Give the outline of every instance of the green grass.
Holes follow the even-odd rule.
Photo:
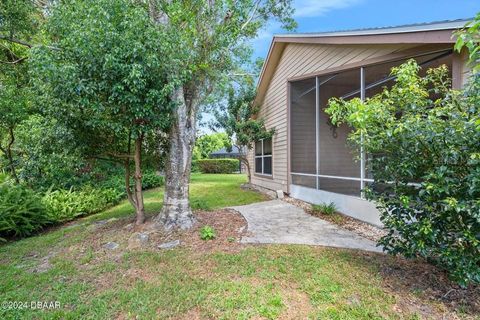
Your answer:
[[[245,246],[244,250],[229,252],[218,251],[196,252],[183,248],[164,251],[120,251],[113,254],[96,249],[92,241],[98,234],[87,226],[80,225],[72,227],[66,227],[12,243],[0,247],[0,301],[59,301],[62,308],[54,310],[0,310],[0,319],[108,319],[115,318],[138,319],[190,319],[196,316],[208,319],[288,318],[293,319],[417,319],[414,310],[399,315],[395,307],[400,297],[386,288],[380,270],[384,262],[396,268],[395,260],[358,252],[305,246]],[[238,186],[246,180],[242,175],[192,175],[191,199],[201,206],[212,209],[264,200],[258,193],[241,190]],[[133,211],[126,202],[115,207],[80,221],[89,224],[96,220],[131,216]],[[161,208],[162,190],[150,190],[145,195],[147,213],[154,214]],[[43,273],[31,273],[30,269],[38,266],[46,255],[51,255],[51,269]],[[403,293],[412,301],[419,301],[422,293],[408,291]]]

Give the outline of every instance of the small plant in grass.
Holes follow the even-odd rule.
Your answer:
[[[192,209],[197,210],[202,210],[206,211],[211,210],[211,207],[205,200],[201,199],[194,199],[190,201],[191,207]]]
[[[232,243],[236,241],[236,238],[234,237],[228,237],[227,240],[228,242]]]
[[[207,226],[202,227],[200,231],[200,238],[203,240],[212,240],[216,238],[216,234],[214,228],[210,226],[206,225]]]
[[[329,215],[333,215],[337,210],[337,209],[334,203],[332,202],[328,203],[324,203],[317,205],[312,205],[312,209],[314,213],[318,214]]]

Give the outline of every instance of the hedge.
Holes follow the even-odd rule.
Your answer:
[[[205,173],[233,173],[239,171],[239,159],[202,159],[198,160],[192,162],[192,167],[198,168],[200,172]]]

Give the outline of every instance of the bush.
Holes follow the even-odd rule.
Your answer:
[[[43,204],[40,197],[31,190],[21,185],[15,185],[4,182],[0,184],[0,240],[4,240],[3,237],[23,237],[28,236],[39,230],[44,226],[50,223],[45,206]],[[3,176],[2,180],[6,180]]]
[[[48,191],[42,199],[48,213],[50,220],[56,222],[63,222],[71,220],[79,216],[98,212],[116,203],[122,198],[123,194],[120,192],[112,188],[106,188],[98,189],[91,187],[86,187],[81,190],[75,192],[73,189],[67,190],[62,190]]]
[[[368,164],[375,182],[366,193],[368,198],[375,201],[381,214],[381,220],[389,232],[380,242],[387,252],[412,258],[421,257],[435,263],[448,272],[452,279],[463,285],[480,282],[480,76],[475,77],[466,91],[462,93],[450,89],[447,66],[429,70],[424,78],[419,75],[419,66],[411,60],[391,72],[398,78],[393,87],[363,102],[356,98],[347,101],[333,100],[327,110],[332,116],[333,122],[345,122],[355,129],[349,138],[358,146],[362,145],[366,153],[371,155]]]
[[[142,187],[144,190],[149,189],[156,188],[160,187],[164,185],[164,177],[158,175],[155,171],[151,170],[147,170],[143,173],[142,182]]]
[[[239,171],[239,166],[240,164],[238,159],[203,159],[194,161],[194,166],[198,166],[200,172],[205,173],[218,173],[225,174],[237,172]]]
[[[144,170],[142,178],[142,189],[145,190],[160,187],[164,185],[164,177],[158,175],[155,171],[151,170]],[[123,173],[120,172],[114,175],[100,183],[101,188],[114,189],[118,191],[122,193],[124,198],[126,196],[125,191],[125,178]],[[134,180],[133,178],[129,181],[132,188],[134,187]]]

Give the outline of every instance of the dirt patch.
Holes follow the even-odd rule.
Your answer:
[[[280,315],[278,319],[284,320],[307,319],[312,310],[312,306],[309,299],[308,295],[294,288],[282,287],[282,297],[284,298],[285,310]]]
[[[133,226],[133,218],[114,220],[104,224],[96,224],[94,232],[89,233],[86,240],[79,244],[69,247],[70,253],[78,253],[82,256],[87,254],[91,251],[95,252],[96,257],[103,255],[114,256],[124,252],[138,249],[159,251],[168,249],[159,248],[160,245],[178,240],[180,244],[172,247],[188,248],[197,253],[217,251],[228,252],[238,252],[243,246],[238,242],[246,232],[246,222],[242,215],[233,210],[225,209],[213,211],[196,211],[194,215],[196,219],[196,224],[188,230],[179,230],[167,231],[156,228],[151,218],[144,224],[140,226]],[[214,240],[204,240],[200,239],[200,229],[206,225],[211,226],[215,231],[216,236]],[[139,242],[137,246],[132,246],[132,235],[144,235],[146,239]],[[107,246],[112,243],[118,244],[118,246]]]
[[[339,213],[336,213],[332,215],[325,215],[316,213],[313,209],[311,204],[297,199],[286,196],[283,201],[287,202],[301,208],[306,212],[311,215],[315,216],[319,218],[340,226],[345,229],[356,233],[360,235],[365,238],[369,239],[376,242],[382,237],[388,233],[386,231],[374,226]]]
[[[476,319],[480,313],[480,286],[473,285],[466,288],[463,288],[448,279],[446,272],[422,260],[408,260],[404,258],[382,255],[376,255],[368,253],[357,253],[363,256],[362,260],[367,267],[376,266],[382,279],[382,283],[385,290],[395,296],[397,301],[394,307],[394,311],[408,313],[418,313],[422,318],[435,319],[460,319],[459,314],[465,314],[462,318],[469,319]]]

